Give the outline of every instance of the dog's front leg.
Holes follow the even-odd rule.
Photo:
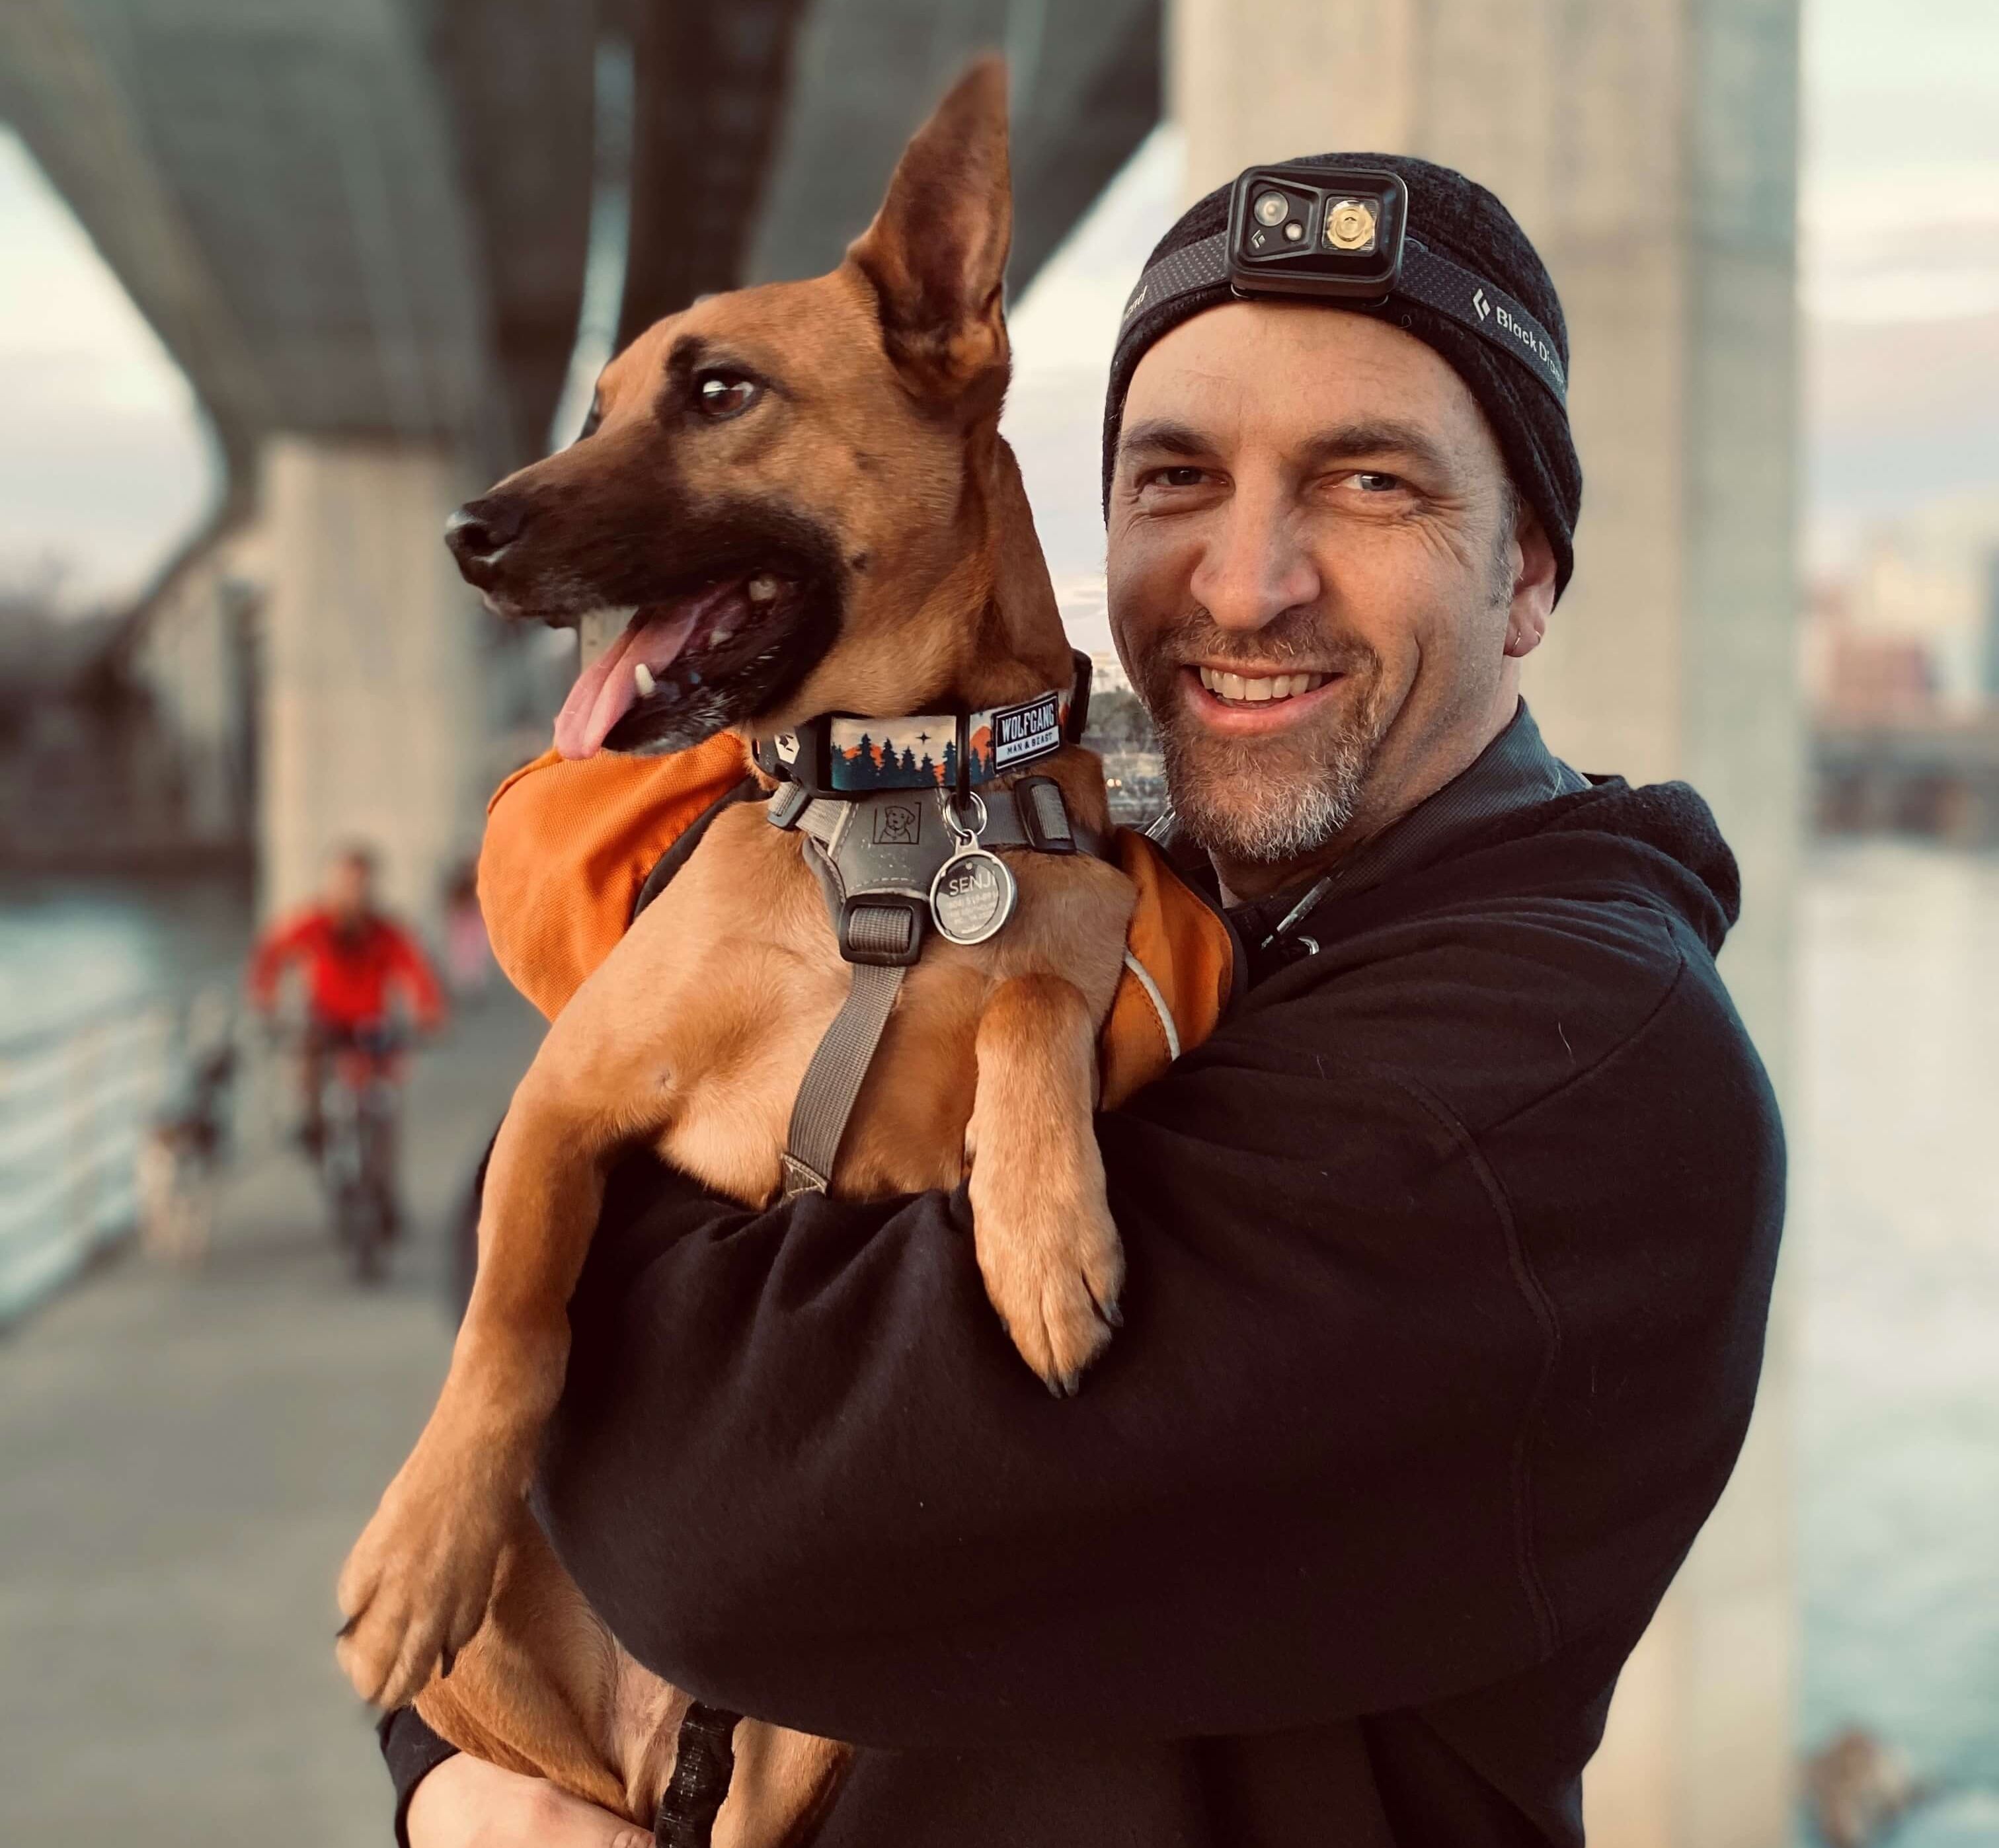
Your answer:
[[[605,1165],[615,1148],[652,1124],[636,1121],[630,1090],[615,1115],[605,1102],[627,1075],[594,1072],[585,1083],[561,1056],[559,1039],[575,1040],[560,1021],[516,1093],[492,1153],[483,1195],[477,1279],[437,1406],[411,1454],[390,1486],[341,1572],[338,1596],[347,1621],[338,1647],[340,1663],[362,1697],[386,1708],[407,1703],[476,1634],[487,1613],[501,1546],[532,1473],[541,1434],[562,1389],[568,1351],[566,1306],[599,1215]]]
[[[1069,981],[1050,974],[1025,974],[1000,982],[982,1011],[976,1038],[978,1075],[969,1138],[975,1153],[969,1183],[976,1254],[989,1296],[1021,1355],[1055,1392],[1076,1392],[1082,1370],[1100,1355],[1119,1319],[1117,1303],[1124,1273],[1121,1245],[1108,1210],[1093,1115],[1097,1078],[1095,1019],[1083,994]]]

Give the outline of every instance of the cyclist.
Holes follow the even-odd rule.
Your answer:
[[[267,1019],[274,1012],[279,979],[287,964],[297,962],[304,968],[309,1004],[300,1071],[303,1107],[301,1140],[315,1158],[324,1147],[323,1088],[328,1057],[345,1050],[369,1057],[374,1075],[399,1078],[400,1064],[387,1047],[391,991],[400,991],[422,1030],[434,1030],[444,1023],[445,1005],[439,983],[414,935],[375,907],[375,857],[371,849],[357,843],[340,848],[331,863],[319,901],[276,922],[254,949],[247,978],[250,998]]]

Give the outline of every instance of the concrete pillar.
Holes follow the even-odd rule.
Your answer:
[[[1586,476],[1576,576],[1526,676],[1527,694],[1554,747],[1582,769],[1692,780],[1710,800],[1744,866],[1744,917],[1723,957],[1723,972],[1782,1090],[1788,1068],[1794,884],[1803,780],[1794,664],[1797,0],[1522,0],[1501,9],[1474,0],[1175,0],[1169,25],[1169,106],[1187,133],[1190,197],[1255,161],[1342,148],[1412,152],[1462,168],[1506,201],[1548,261],[1567,310],[1572,351],[1571,412]],[[1788,1459],[1789,1331],[1782,1288],[1758,1419],[1734,1481],[1623,1680],[1604,1746],[1585,1781],[1592,1843],[1606,1848],[1772,1848],[1790,1839],[1793,1630]]]
[[[482,612],[459,576],[441,538],[445,514],[476,487],[449,451],[400,442],[363,443],[285,435],[269,441],[261,459],[261,516],[267,580],[262,631],[258,838],[262,908],[266,915],[300,902],[317,888],[328,853],[345,841],[364,840],[379,853],[383,899],[402,915],[428,927],[440,913],[441,883],[453,864],[476,853],[487,775]]]

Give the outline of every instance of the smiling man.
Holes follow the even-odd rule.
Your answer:
[[[1235,929],[1239,990],[1214,1034],[1098,1125],[1110,1199],[1129,1257],[1123,1331],[1074,1402],[1051,1400],[1019,1366],[983,1299],[963,1191],[863,1206],[815,1196],[754,1214],[653,1168],[622,1172],[573,1307],[573,1371],[542,1484],[548,1527],[581,1587],[636,1655],[708,1701],[858,1745],[816,1848],[1578,1844],[1582,1778],[1619,1670],[1730,1473],[1754,1398],[1782,1203],[1782,1146],[1772,1096],[1713,961],[1738,904],[1735,865],[1694,792],[1579,777],[1546,749],[1518,690],[1569,574],[1581,482],[1563,402],[1563,320],[1546,271],[1504,208],[1461,176],[1412,160],[1363,154],[1292,164],[1290,175],[1394,174],[1406,188],[1409,254],[1391,289],[1279,298],[1231,286],[1228,189],[1197,204],[1161,244],[1126,313],[1104,436],[1110,610],[1121,652],[1163,736],[1179,862]],[[441,1747],[405,1715],[387,1733],[415,1848],[622,1841],[616,1820]]]

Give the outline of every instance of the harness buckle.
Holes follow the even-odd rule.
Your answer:
[[[771,795],[766,809],[766,818],[771,825],[787,832],[795,828],[812,798],[811,791],[800,783],[784,783]]]
[[[860,893],[843,899],[837,921],[837,936],[841,956],[848,963],[873,967],[905,967],[915,964],[920,959],[929,908],[927,901],[913,895],[895,893]]]

